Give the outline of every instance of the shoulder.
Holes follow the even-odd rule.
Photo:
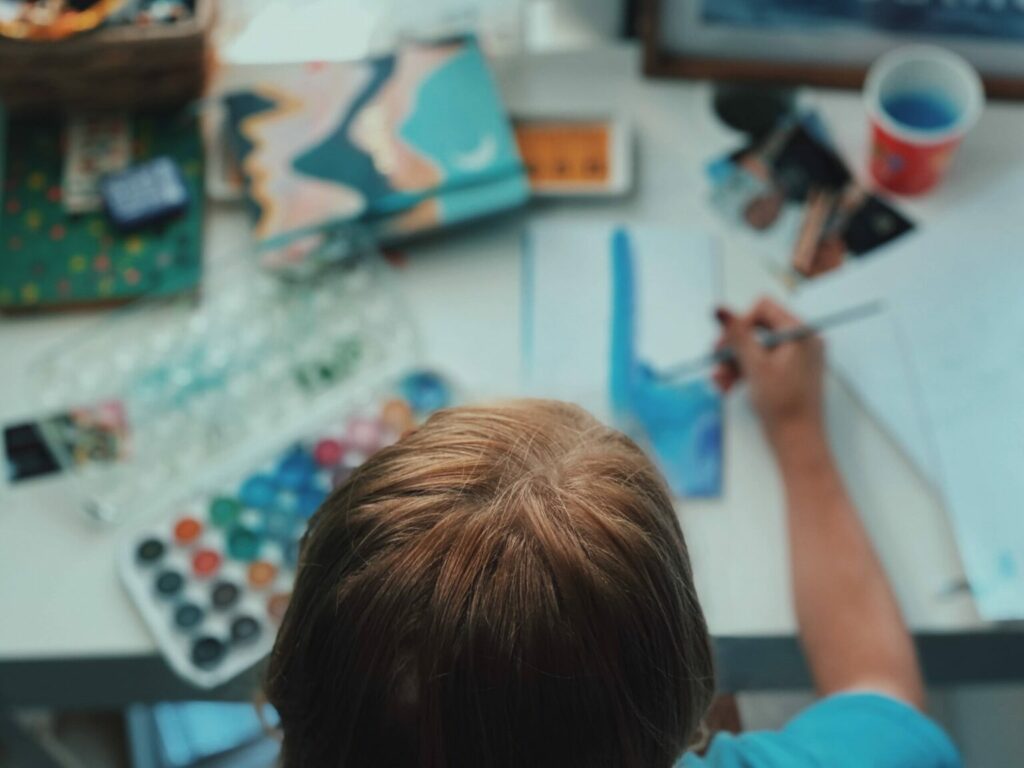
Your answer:
[[[705,757],[685,755],[676,768],[758,768],[827,766],[837,768],[872,765],[881,768],[961,768],[962,764],[954,745],[938,725],[921,713],[906,704],[886,696],[872,693],[845,693],[823,699],[798,715],[780,731],[747,733],[738,736],[724,735],[715,738]]]

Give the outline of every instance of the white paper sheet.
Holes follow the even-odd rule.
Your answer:
[[[1024,619],[1024,226],[1019,209],[1024,197],[1024,174],[994,184],[989,194],[945,221],[926,224],[920,232],[907,236],[857,267],[808,286],[794,304],[806,317],[879,298],[887,304],[889,336],[881,334],[877,321],[850,326],[830,339],[831,356],[843,375],[944,494],[966,570],[981,614],[990,620]]]

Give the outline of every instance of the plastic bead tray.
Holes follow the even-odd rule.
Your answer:
[[[304,283],[286,282],[251,267],[216,271],[204,281],[204,297],[200,303],[144,301],[124,310],[42,354],[30,375],[31,392],[25,394],[42,414],[100,402],[118,402],[127,417],[127,456],[119,462],[77,464],[70,455],[61,462],[75,481],[69,484],[78,506],[96,519],[118,522],[136,510],[151,508],[153,499],[168,499],[235,465],[246,466],[266,445],[280,445],[351,403],[368,398],[416,362],[415,336],[391,285],[386,267],[374,256],[334,267]]]

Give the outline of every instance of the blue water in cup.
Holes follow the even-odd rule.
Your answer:
[[[884,98],[882,104],[884,111],[895,121],[911,129],[937,131],[947,129],[955,123],[958,117],[957,109],[943,95],[927,92],[901,92]]]

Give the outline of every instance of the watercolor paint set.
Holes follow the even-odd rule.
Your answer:
[[[276,628],[287,607],[300,555],[300,542],[310,516],[374,451],[391,444],[432,412],[453,402],[453,388],[445,378],[431,371],[416,371],[401,378],[387,394],[348,411],[346,415],[292,443],[272,457],[258,462],[185,501],[174,505],[169,516],[126,539],[117,565],[124,584],[171,667],[184,679],[208,689],[227,681],[264,657],[273,645]]]
[[[395,296],[387,269],[377,257],[365,257],[328,268],[308,285],[284,281],[241,261],[236,267],[220,266],[207,283],[220,283],[197,304],[188,300],[147,301],[125,308],[40,353],[30,372],[26,400],[40,416],[71,411],[85,404],[117,402],[124,416],[118,453],[111,462],[79,462],[61,440],[49,445],[74,506],[101,522],[119,522],[151,505],[152,498],[173,499],[217,474],[248,465],[261,451],[306,433],[323,419],[371,396],[416,363],[415,332]]]

